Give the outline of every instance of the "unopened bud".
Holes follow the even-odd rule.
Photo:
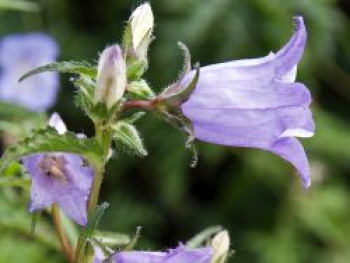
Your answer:
[[[216,234],[212,240],[211,245],[214,250],[214,253],[210,263],[221,263],[225,262],[226,259],[229,252],[230,246],[230,241],[228,231],[222,231],[217,234]]]
[[[97,86],[95,93],[95,102],[105,102],[108,108],[112,107],[113,105],[121,99],[125,91],[127,82],[126,77],[126,64],[123,55],[122,50],[119,45],[112,45],[104,50],[101,55],[99,61],[98,65]]]
[[[154,25],[154,18],[153,13],[151,7],[149,3],[144,3],[137,8],[132,14],[130,18],[133,49],[137,57],[142,60],[146,60],[147,53],[148,47],[152,39],[152,33]]]

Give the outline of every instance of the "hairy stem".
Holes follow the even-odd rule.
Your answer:
[[[65,232],[60,219],[60,214],[59,207],[56,205],[58,204],[53,204],[52,207],[52,212],[54,223],[59,240],[63,251],[67,258],[68,262],[73,262],[73,252],[72,248],[69,243],[68,239]]]
[[[102,146],[104,151],[103,162],[99,165],[97,165],[93,168],[95,169],[94,178],[91,189],[89,200],[87,205],[88,217],[93,213],[97,206],[100,192],[101,186],[103,179],[105,163],[106,163],[108,158],[108,154],[111,142],[111,137],[109,132],[105,130],[103,126],[99,123],[95,125],[95,136]],[[74,263],[86,263],[86,255],[85,255],[87,251],[86,246],[87,240],[85,240],[84,235],[85,228],[81,228],[80,235],[78,241],[77,248],[74,257]]]

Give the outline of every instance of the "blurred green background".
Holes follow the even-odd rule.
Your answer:
[[[272,50],[278,50],[290,37],[293,29],[292,18],[294,14],[303,14],[309,33],[308,45],[298,71],[298,79],[310,88],[314,99],[312,107],[316,124],[315,137],[303,141],[310,160],[313,184],[310,190],[305,191],[292,167],[281,159],[269,153],[250,149],[231,148],[199,143],[200,159],[197,169],[190,169],[191,154],[184,149],[184,138],[180,132],[150,113],[139,122],[138,126],[150,155],[143,159],[119,151],[109,164],[100,199],[110,202],[110,206],[100,225],[102,229],[133,233],[138,225],[144,226],[138,249],[163,249],[184,242],[194,234],[211,225],[222,225],[230,231],[234,255],[229,262],[286,263],[323,262],[345,263],[350,262],[350,52],[350,1],[343,0],[153,0],[152,5],[156,20],[155,37],[150,52],[150,67],[146,77],[151,85],[158,91],[176,79],[181,68],[182,56],[175,42],[180,40],[190,48],[193,60],[205,65],[234,59],[264,56]],[[40,6],[40,12],[0,11],[0,36],[21,32],[44,31],[56,38],[61,48],[60,60],[80,60],[97,61],[98,52],[121,38],[124,23],[140,1],[114,0],[43,0],[37,2]],[[19,191],[2,186],[0,194],[0,262],[64,262],[50,227],[50,220],[40,225],[35,236],[30,236],[30,218],[26,209],[26,202],[17,197]],[[92,134],[92,125],[73,104],[74,90],[67,75],[62,75],[59,98],[53,110],[60,113],[71,130]]]

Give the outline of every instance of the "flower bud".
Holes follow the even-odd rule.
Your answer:
[[[151,7],[149,3],[144,3],[135,10],[132,14],[130,18],[131,29],[132,39],[132,46],[135,53],[137,57],[141,60],[146,60],[148,47],[152,39],[152,33],[154,25],[154,18],[153,13]]]
[[[112,45],[104,50],[101,55],[98,63],[97,86],[94,96],[95,102],[105,102],[108,108],[110,108],[117,102],[121,99],[125,91],[126,87],[126,64],[123,55],[122,50],[119,45]]]
[[[226,231],[222,231],[217,234],[216,234],[212,240],[211,245],[214,250],[214,252],[213,256],[211,260],[211,263],[221,263],[225,262],[226,259],[229,252],[230,246],[230,241],[228,232],[225,230]]]

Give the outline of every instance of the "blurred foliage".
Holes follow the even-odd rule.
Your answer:
[[[313,109],[317,131],[314,137],[304,141],[312,169],[313,185],[309,191],[304,191],[291,166],[272,154],[256,150],[231,148],[199,143],[200,155],[199,167],[193,169],[189,168],[191,155],[184,149],[184,138],[179,132],[149,113],[137,124],[150,155],[145,158],[117,153],[109,164],[101,200],[109,201],[110,205],[100,224],[104,229],[132,234],[139,224],[144,227],[138,249],[174,247],[180,241],[184,242],[194,234],[204,228],[213,225],[222,225],[230,231],[235,253],[232,262],[290,263],[319,262],[348,263],[350,258],[350,136],[350,26],[349,22],[350,6],[348,0],[297,0],[293,1],[275,0],[256,0],[244,1],[222,0],[153,0],[152,4],[156,20],[155,39],[150,56],[149,83],[159,91],[178,77],[181,66],[181,53],[176,44],[180,40],[190,48],[194,61],[199,61],[203,65],[240,58],[264,56],[272,50],[278,50],[288,39],[292,32],[292,17],[296,14],[303,14],[310,34],[307,49],[299,68],[299,79],[311,89],[314,98]],[[121,37],[124,22],[140,1],[43,0],[35,2],[40,6],[40,13],[22,13],[10,11],[0,11],[0,34],[4,35],[19,32],[44,31],[55,36],[61,47],[61,60],[96,60],[98,52]],[[2,187],[0,199],[0,262],[41,262],[57,262],[61,260],[56,246],[48,236],[42,237],[38,231],[35,236],[28,235],[30,218],[26,211],[25,202],[17,200],[18,190]],[[73,105],[74,88],[66,76],[62,76],[62,87],[57,105],[53,110],[59,112],[70,128],[78,132],[92,133],[91,125]]]

